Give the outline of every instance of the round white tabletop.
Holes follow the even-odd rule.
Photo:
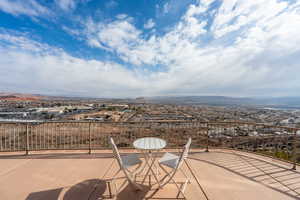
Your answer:
[[[158,150],[164,148],[166,145],[166,141],[162,139],[153,137],[146,137],[138,139],[133,142],[133,146],[137,149],[148,150]]]

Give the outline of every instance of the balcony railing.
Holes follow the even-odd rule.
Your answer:
[[[231,148],[255,152],[287,160],[294,161],[298,159],[297,151],[298,147],[298,133],[300,133],[300,129],[287,127],[272,126],[263,124],[239,122],[212,122],[190,121],[163,121],[141,122],[118,122],[114,123],[98,122],[52,122],[33,123],[0,123],[0,151],[26,151],[51,150],[85,149],[90,151],[94,149],[105,149],[109,148],[108,139],[112,135],[120,148],[132,148],[133,141],[137,138],[150,136],[163,138],[168,141],[168,148],[172,148],[181,147],[186,141],[189,136],[193,138],[193,148],[209,148],[213,147],[222,148]]]

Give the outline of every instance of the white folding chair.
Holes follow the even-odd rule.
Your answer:
[[[110,143],[111,143],[114,156],[120,168],[115,174],[112,179],[112,182],[115,182],[116,176],[117,176],[122,170],[125,175],[126,180],[123,182],[119,188],[119,189],[123,187],[127,180],[130,185],[131,186],[132,186],[134,190],[142,190],[142,189],[135,181],[135,177],[136,173],[129,170],[131,167],[138,165],[140,166],[142,163],[142,159],[141,161],[137,155],[137,154],[120,155],[120,154],[116,145],[113,139],[113,138],[110,137]],[[118,191],[116,183],[115,183],[116,191],[116,196],[118,193]]]
[[[191,143],[191,138],[189,138],[187,143],[184,147],[182,152],[180,156],[170,153],[166,153],[160,158],[158,162],[160,166],[166,174],[161,180],[162,182],[160,186],[163,187],[167,184],[171,182],[173,182],[176,186],[179,191],[178,195],[181,194],[185,199],[184,191],[186,187],[187,183],[190,183],[190,180],[186,174],[182,169],[181,167],[185,159],[187,158],[189,150]],[[175,173],[179,170],[182,172],[185,177],[184,185],[181,188],[178,184],[174,179]],[[172,170],[169,172],[164,168],[164,166],[169,168]]]

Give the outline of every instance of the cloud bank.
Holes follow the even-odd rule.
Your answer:
[[[85,41],[90,48],[98,49],[118,57],[119,60],[92,60],[74,57],[61,49],[38,42],[23,34],[8,32],[3,29],[0,33],[0,61],[1,83],[0,90],[15,90],[27,92],[105,97],[126,97],[160,95],[219,95],[242,96],[297,96],[300,89],[299,68],[300,44],[300,2],[294,1],[260,0],[253,1],[231,0],[225,0],[215,7],[213,1],[201,1],[188,7],[185,13],[173,27],[169,27],[166,33],[159,35],[152,32],[144,32],[155,26],[155,19],[149,19],[143,30],[135,25],[135,19],[126,14],[109,21],[98,21],[91,18],[84,19],[80,29],[76,31],[78,39]],[[39,11],[18,11],[8,9],[5,3],[0,4],[0,8],[14,15],[23,14],[33,15]]]

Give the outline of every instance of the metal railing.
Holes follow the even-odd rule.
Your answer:
[[[0,123],[0,151],[24,151],[28,154],[29,151],[47,150],[54,150],[85,149],[90,151],[94,149],[105,149],[109,148],[108,138],[112,136],[120,148],[132,148],[133,141],[137,138],[149,136],[162,138],[168,141],[168,148],[182,147],[185,143],[188,137],[193,137],[193,148],[206,148],[207,150],[211,147],[224,148],[231,148],[259,153],[296,162],[298,158],[298,134],[300,129],[287,127],[272,126],[263,124],[240,122],[212,122],[190,121],[163,121],[141,122],[80,122],[76,121],[56,122],[52,122],[31,123],[7,123],[9,122]]]
[[[199,122],[185,122],[181,121],[175,122],[123,122],[117,123],[95,122],[54,122],[32,123],[0,123],[0,151],[33,151],[37,150],[68,149],[102,149],[109,148],[108,139],[110,136],[114,137],[118,146],[125,148],[130,148],[133,142],[136,138],[148,136],[160,137],[168,140],[169,148],[177,147],[185,143],[188,137],[192,137],[199,142],[194,145],[199,145],[203,144],[206,137],[204,137],[207,133],[207,123]]]

